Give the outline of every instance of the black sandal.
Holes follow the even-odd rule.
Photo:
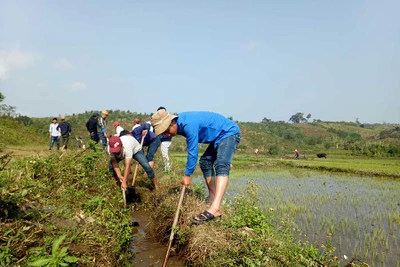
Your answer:
[[[195,224],[199,225],[214,219],[215,217],[214,215],[206,210],[196,216],[191,218],[191,222],[194,224]]]

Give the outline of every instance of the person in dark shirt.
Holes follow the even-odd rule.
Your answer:
[[[86,126],[87,129],[89,133],[92,140],[96,142],[96,145],[99,141],[99,138],[97,134],[97,127],[99,114],[97,112],[93,114],[91,118],[87,121]]]
[[[156,137],[155,133],[151,130],[151,126],[149,123],[145,123],[141,125],[136,127],[132,130],[131,134],[139,143],[140,145],[143,135],[144,137],[143,147],[148,147],[146,155],[146,157],[151,167],[154,168],[154,156],[156,153],[161,143],[161,142],[160,138]]]
[[[69,137],[71,133],[71,125],[66,120],[65,116],[61,116],[61,118],[60,118],[62,122],[59,124],[58,128],[60,132],[61,136],[61,143],[62,145],[61,150],[66,150],[68,145],[69,139]]]

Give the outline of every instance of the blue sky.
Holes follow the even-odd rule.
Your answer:
[[[173,112],[204,110],[220,113],[240,121],[261,121],[264,117],[286,121],[297,112],[311,113],[314,119],[337,121],[383,122],[400,123],[400,15],[400,1],[311,1],[289,0],[273,1],[265,0],[255,1],[68,1],[0,1],[0,90],[6,97],[5,103],[16,107],[21,114],[36,117],[53,116],[83,112],[89,110],[116,109],[152,113],[161,105]]]

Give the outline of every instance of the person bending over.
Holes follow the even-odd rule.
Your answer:
[[[141,165],[147,174],[148,178],[152,181],[153,187],[155,189],[157,189],[157,181],[154,170],[149,164],[142,150],[140,145],[135,138],[130,135],[129,131],[125,130],[121,132],[120,137],[116,136],[109,137],[108,153],[110,154],[109,169],[113,177],[121,182],[121,188],[125,191],[127,188],[128,175],[131,173],[131,166],[134,159]],[[120,168],[118,163],[124,159],[124,174],[122,175]]]
[[[191,219],[192,223],[199,224],[209,221],[221,215],[221,205],[228,183],[232,159],[235,151],[241,139],[240,128],[235,122],[219,114],[211,112],[183,112],[176,115],[168,113],[165,109],[161,109],[154,114],[151,121],[157,136],[161,134],[168,136],[183,135],[186,139],[188,154],[186,168],[184,175],[181,182],[186,187],[190,185],[191,181],[191,176],[195,170],[198,156],[198,143],[210,144],[209,145],[200,159],[200,165],[209,193],[209,201],[212,205],[207,209]]]

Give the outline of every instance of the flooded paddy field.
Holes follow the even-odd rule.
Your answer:
[[[246,186],[247,181],[251,180],[259,186],[259,196],[261,200],[261,205],[265,212],[274,212],[283,220],[274,222],[278,226],[285,220],[290,220],[294,222],[294,228],[300,239],[305,240],[323,251],[332,246],[336,249],[334,253],[337,257],[347,259],[355,258],[366,262],[373,266],[400,266],[400,180],[381,178],[357,177],[329,175],[316,172],[309,172],[299,171],[300,175],[294,175],[295,171],[291,172],[287,171],[268,172],[262,171],[250,171],[236,176],[231,177],[227,195],[231,199]]]

